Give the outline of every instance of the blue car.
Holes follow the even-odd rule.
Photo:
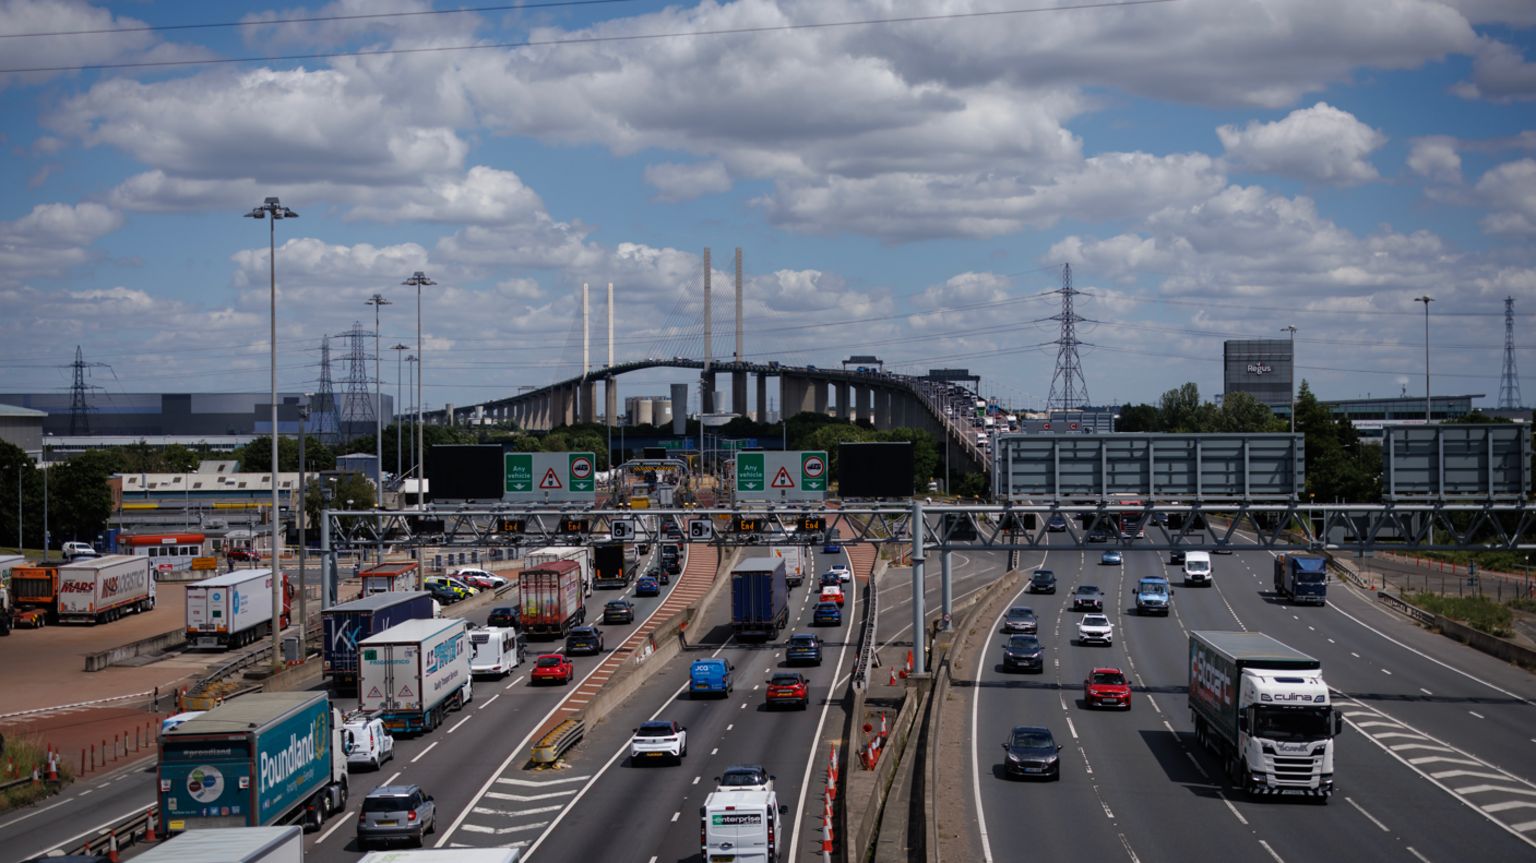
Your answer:
[[[840,544],[836,542],[827,542],[823,548],[823,554],[839,554],[842,552],[842,548]]]
[[[642,577],[636,581],[635,592],[635,597],[654,597],[659,596],[660,590],[660,586],[658,582],[655,578],[647,577]]]
[[[840,626],[842,621],[842,609],[834,602],[818,602],[813,612],[812,625],[823,626]]]
[[[1101,558],[1101,565],[1122,565],[1122,555],[1120,551],[1110,550],[1102,553]]]

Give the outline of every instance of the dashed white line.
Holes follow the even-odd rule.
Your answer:
[[[1411,846],[1407,846],[1406,850],[1416,858],[1424,863],[1430,863],[1429,859],[1415,849]]]
[[[1259,843],[1269,854],[1273,860],[1277,861],[1277,863],[1284,863],[1283,859],[1278,854],[1266,841],[1261,839]]]
[[[1351,798],[1346,796],[1344,800],[1352,806],[1382,831],[1385,832],[1390,832],[1388,828],[1379,820],[1368,812]]]
[[[448,730],[447,733],[450,734],[454,733],[457,729],[472,718],[473,718],[473,714],[466,716]]]
[[[1385,668],[1380,668],[1381,672],[1385,674],[1390,676],[1394,673],[1389,670]]]
[[[523,681],[525,678],[524,676],[520,676],[504,686],[504,691],[509,690],[514,686]]]
[[[1474,711],[1468,710],[1469,714],[1474,717],[1480,719],[1486,719],[1483,715]]]
[[[400,775],[402,771],[397,771],[385,780],[378,785],[388,785],[392,784],[395,779]]]
[[[1239,821],[1243,825],[1247,826],[1249,822],[1238,810],[1229,798],[1224,795],[1221,798],[1231,812]]]
[[[711,750],[710,755],[713,756],[718,754],[718,748],[715,748]]]
[[[701,777],[695,776],[692,781],[691,785],[697,785],[700,781]]]
[[[1360,658],[1360,654],[1356,652],[1351,651],[1351,656],[1355,658]]]
[[[478,709],[482,710],[489,706],[496,700],[500,698],[502,694],[498,693],[483,703]]]
[[[429,745],[416,756],[412,758],[410,763],[414,764],[422,758],[434,748],[437,746],[440,741],[435,741]]]
[[[675,811],[672,816],[670,820],[673,823],[677,822],[680,816],[680,812]]]
[[[1434,694],[1426,688],[1420,687],[1420,691],[1426,695],[1431,696]]]

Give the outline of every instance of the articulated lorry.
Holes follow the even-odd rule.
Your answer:
[[[316,829],[330,815],[345,809],[348,793],[346,755],[342,747],[341,716],[323,692],[260,692],[227,701],[163,733],[160,738],[157,795],[161,824],[171,834],[206,828],[268,826],[293,823]]]
[[[58,562],[33,564],[16,562],[11,565],[10,581],[7,597],[11,612],[11,621],[14,626],[37,628],[57,620],[58,586]]]
[[[633,569],[626,565],[625,545],[621,542],[611,542],[596,546],[593,550],[593,564],[592,587],[599,589],[625,589],[629,586]]]
[[[1195,631],[1190,634],[1188,697],[1197,739],[1220,758],[1233,785],[1254,796],[1293,792],[1326,798],[1334,791],[1334,738],[1342,731],[1342,715],[1333,706],[1319,661],[1259,632]]]
[[[745,560],[738,564],[731,573],[732,625],[737,637],[775,638],[786,624],[788,619],[788,590],[784,560],[774,557],[759,557]]]
[[[358,681],[358,646],[360,642],[407,620],[433,618],[433,601],[431,595],[423,591],[388,591],[364,596],[358,599],[332,606],[322,612],[323,636],[323,674],[338,693],[355,694]]]
[[[142,556],[111,555],[97,558],[79,558],[58,567],[58,588],[57,617],[59,621],[78,621],[96,624],[115,620],[129,613],[147,612],[155,606],[156,584],[150,558]]]
[[[377,593],[393,591],[423,591],[422,574],[418,564],[414,561],[380,563],[360,572],[361,586],[361,595],[366,596]]]
[[[799,586],[803,583],[807,568],[808,553],[806,547],[795,545],[789,546],[774,546],[770,549],[774,557],[782,559],[784,563],[786,582],[789,587]]]
[[[1327,558],[1314,555],[1285,554],[1278,554],[1274,562],[1274,592],[1298,604],[1326,605],[1327,572]]]
[[[564,638],[572,627],[584,621],[583,572],[576,560],[557,560],[523,570],[519,578],[520,604],[520,619],[526,633],[531,636]]]
[[[534,549],[527,554],[524,561],[524,569],[541,568],[545,565],[559,561],[571,561],[577,566],[579,573],[579,580],[585,595],[591,595],[593,570],[592,561],[592,550],[584,546],[553,546]]]
[[[251,643],[270,634],[273,611],[272,591],[274,575],[271,569],[237,570],[186,586],[185,629],[188,646],[195,648],[232,648]],[[292,589],[285,575],[279,575],[281,587],[280,629],[289,626]]]
[[[399,733],[419,733],[434,730],[450,712],[459,710],[472,699],[472,691],[468,629],[464,619],[433,619],[407,620],[359,642],[359,709],[377,714],[389,731]]]
[[[202,829],[182,834],[135,857],[136,863],[201,863],[206,860],[222,863],[304,863],[303,832],[299,826],[278,826],[274,827],[247,827]]]

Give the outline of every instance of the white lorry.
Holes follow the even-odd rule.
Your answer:
[[[186,586],[185,629],[188,646],[195,648],[233,648],[252,642],[270,634],[273,606],[272,598],[273,572],[269,569],[250,569],[233,571]],[[287,628],[289,620],[288,586],[285,578],[282,587],[281,628]]]
[[[700,809],[702,857],[705,861],[730,859],[734,863],[771,863],[778,860],[782,846],[786,840],[783,834],[783,808],[779,806],[773,790],[729,790],[710,793]]]
[[[472,697],[469,636],[466,621],[454,618],[407,620],[359,642],[359,710],[376,712],[390,732],[411,733],[430,731],[440,723],[449,711],[461,709]]]
[[[1212,585],[1213,575],[1211,556],[1208,551],[1190,551],[1185,553],[1183,564],[1183,585],[1188,586],[1195,584],[1207,586]]]
[[[592,550],[585,546],[556,547],[543,547],[532,550],[526,556],[523,567],[525,571],[554,561],[569,560],[576,562],[581,574],[582,593],[590,597],[593,591],[592,582],[593,569],[592,562]]]
[[[110,555],[96,558],[80,558],[58,567],[58,620],[63,621],[77,621],[100,623],[115,620],[128,613],[147,612],[155,606],[156,585],[151,568],[151,559],[143,556]]]
[[[194,863],[205,860],[217,860],[223,863],[304,863],[302,826],[279,826],[206,828],[183,832],[135,858],[143,863]]]
[[[791,587],[798,586],[803,583],[807,570],[809,556],[805,547],[797,545],[774,545],[771,550],[773,556],[783,559],[785,566],[785,575],[787,584]]]
[[[502,627],[486,627],[471,630],[469,634],[471,653],[470,665],[473,676],[492,677],[505,677],[524,661],[526,650],[525,642],[515,629]]]
[[[519,863],[523,858],[521,848],[457,848],[406,849],[371,851],[361,858],[357,863]]]

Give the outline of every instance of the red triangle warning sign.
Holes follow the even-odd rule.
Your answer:
[[[781,466],[770,484],[770,488],[785,489],[794,487],[794,482],[786,468]]]
[[[563,487],[559,478],[553,468],[549,468],[539,484],[540,490],[558,490]]]
[[[378,687],[374,686],[368,694],[368,697],[373,699],[382,698],[382,694]]]
[[[397,697],[402,698],[410,698],[414,697],[414,693],[408,685],[403,687],[397,692]]]

